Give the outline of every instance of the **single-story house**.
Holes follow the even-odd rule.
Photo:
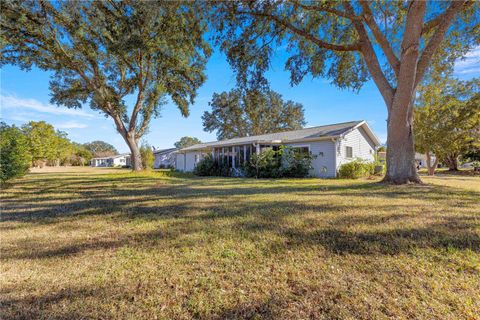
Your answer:
[[[198,144],[178,150],[176,154],[176,169],[180,171],[189,172],[193,171],[196,165],[205,155],[210,154],[216,159],[226,159],[229,166],[237,168],[250,159],[250,154],[259,153],[265,148],[274,148],[282,145],[297,148],[302,152],[310,152],[315,158],[312,162],[312,168],[310,175],[316,177],[335,177],[340,166],[353,160],[359,158],[369,161],[374,161],[376,148],[382,144],[365,121],[353,121],[344,123],[319,126],[297,130],[251,136]]]
[[[102,157],[92,158],[90,161],[90,165],[93,167],[104,167],[131,166],[131,157],[129,153],[124,153],[126,154],[113,155],[115,156]]]
[[[159,168],[168,168],[175,167],[175,161],[176,159],[175,152],[179,149],[175,148],[171,148],[167,149],[159,150],[154,150],[153,153],[155,157],[154,164],[154,168],[158,169]]]

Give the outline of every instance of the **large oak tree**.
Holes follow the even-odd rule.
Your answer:
[[[294,102],[290,100],[284,101],[280,94],[271,90],[244,90],[236,89],[229,92],[215,93],[212,98],[212,100],[209,104],[212,108],[211,112],[205,111],[202,117],[204,130],[210,132],[217,131],[217,137],[219,140],[291,130],[300,129],[305,125],[304,112],[302,104]]]
[[[210,53],[210,47],[204,40],[205,23],[195,3],[178,1],[127,1],[2,1],[2,6],[0,23],[2,31],[1,65],[13,64],[29,70],[32,66],[54,73],[50,84],[53,103],[71,108],[80,108],[88,101],[92,110],[97,110],[113,120],[116,128],[131,150],[134,171],[142,168],[138,142],[145,133],[152,118],[158,116],[167,95],[177,105],[183,116],[189,115],[189,104],[193,103],[196,91],[205,79],[204,71],[206,59]]]
[[[286,67],[291,73],[291,84],[297,84],[307,75],[331,78],[333,83],[341,88],[352,88],[358,90],[368,79],[373,79],[381,94],[388,110],[387,172],[384,180],[393,183],[421,182],[414,166],[413,106],[416,89],[433,62],[442,67],[450,66],[454,60],[479,43],[479,4],[473,1],[378,1],[374,2],[360,1],[293,1],[252,1],[216,2],[212,22],[219,31],[218,43],[225,52],[240,81],[244,82],[247,78],[260,80],[253,85],[264,84],[263,73],[269,69],[270,63],[278,48],[285,46],[289,54]]]

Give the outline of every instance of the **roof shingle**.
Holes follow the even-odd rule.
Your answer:
[[[364,121],[352,121],[349,122],[334,124],[313,127],[290,131],[279,132],[275,133],[252,136],[243,137],[223,140],[198,144],[179,150],[181,151],[185,151],[202,149],[230,145],[251,143],[265,141],[279,141],[285,143],[289,141],[293,141],[305,139],[310,139],[330,137],[338,137],[351,130]]]

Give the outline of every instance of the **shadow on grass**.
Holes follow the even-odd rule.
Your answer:
[[[3,319],[56,319],[60,320],[73,319],[86,319],[86,310],[63,310],[53,307],[66,302],[70,303],[73,301],[83,301],[90,298],[100,296],[106,293],[97,288],[93,289],[81,288],[65,288],[54,293],[43,295],[39,295],[32,293],[21,298],[8,298],[8,294],[7,290],[1,290],[2,296],[0,303],[5,311],[9,311],[3,316],[0,310],[0,317]]]
[[[31,183],[19,186],[22,200],[6,196],[3,203],[0,228],[6,230],[18,228],[18,223],[35,224],[55,224],[79,218],[99,216],[121,222],[145,220],[157,220],[168,221],[168,233],[161,229],[117,236],[113,239],[93,238],[88,241],[50,247],[32,250],[32,243],[18,243],[2,253],[2,259],[38,259],[70,256],[89,250],[99,250],[131,245],[150,247],[195,232],[218,232],[216,223],[227,220],[229,236],[257,237],[256,233],[275,233],[281,240],[277,243],[271,243],[272,247],[290,250],[298,246],[320,246],[335,254],[355,254],[364,255],[387,254],[393,255],[408,252],[416,248],[450,248],[480,252],[480,236],[474,231],[478,223],[478,193],[444,187],[389,187],[374,183],[361,182],[343,185],[323,181],[320,186],[312,182],[295,184],[299,181],[261,181],[246,179],[198,178],[189,180],[174,178],[165,182],[147,176],[121,175],[100,175],[90,178],[65,175],[59,180],[45,174],[45,178],[35,177],[35,189]],[[434,213],[421,225],[413,227],[408,222],[415,217],[411,214],[397,213],[398,208],[410,209],[412,205],[388,204],[389,199],[412,199],[424,201],[432,201],[465,208],[462,214]],[[334,214],[320,225],[313,223],[312,227],[291,225],[291,218],[302,219],[305,214],[313,214],[317,217]],[[351,214],[359,210],[365,210],[365,206],[355,204],[355,197],[370,199],[373,207],[387,214]],[[351,197],[352,201],[345,202],[331,202],[331,197]],[[362,225],[370,226],[371,231],[355,228]],[[376,200],[383,200],[382,204],[375,204]],[[303,200],[294,200],[298,195]],[[281,200],[288,196],[292,200]],[[305,202],[305,196],[312,201]],[[259,200],[253,197],[264,197]]]

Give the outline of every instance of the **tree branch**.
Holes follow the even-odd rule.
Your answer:
[[[144,116],[142,123],[140,127],[135,134],[135,137],[136,139],[140,139],[143,135],[147,127],[151,117],[151,113],[147,114],[149,115]]]
[[[305,10],[312,11],[317,11],[330,13],[340,17],[343,17],[352,20],[358,20],[362,18],[360,17],[355,15],[349,14],[343,11],[335,9],[335,8],[329,6],[325,3],[321,5],[307,5],[297,1],[294,1],[294,5],[295,5]]]
[[[111,117],[112,117],[117,128],[117,130],[122,136],[122,137],[126,138],[128,132],[123,122],[118,114],[113,113],[109,112]],[[105,108],[107,110],[113,110],[112,106],[111,106],[110,102],[107,102]]]
[[[437,28],[435,32],[426,46],[422,53],[417,66],[416,76],[415,83],[415,87],[420,83],[424,76],[434,54],[437,50],[443,40],[448,29],[453,22],[455,16],[464,6],[468,6],[472,3],[465,0],[460,1],[453,1],[446,11],[442,15],[442,20],[438,23]]]
[[[147,69],[147,74],[145,75],[145,79],[141,79],[143,78],[143,55],[138,58],[141,60],[136,63],[139,65],[139,74],[137,78],[138,84],[138,90],[137,99],[133,109],[132,112],[131,118],[129,124],[129,132],[134,131],[136,128],[136,124],[138,113],[140,110],[143,103],[145,85],[149,75],[148,73],[149,71],[149,65]],[[140,52],[139,55],[141,55]]]
[[[379,63],[378,58],[369,39],[368,34],[362,22],[358,20],[354,20],[353,23],[356,30],[361,40],[361,51],[370,74],[378,88],[386,104],[388,109],[391,107],[394,95],[394,91],[383,72]],[[345,8],[347,13],[352,14],[354,13],[353,7],[347,2],[343,2]]]
[[[425,23],[423,27],[422,34],[423,35],[427,33],[438,26],[443,20],[447,18],[448,9],[445,12],[430,20]],[[469,6],[473,4],[473,1],[466,1],[465,4],[465,6]]]
[[[318,38],[286,21],[283,20],[274,15],[268,13],[258,12],[251,12],[239,11],[236,13],[269,18],[284,27],[290,30],[294,33],[316,44],[318,47],[331,50],[344,52],[347,51],[360,51],[360,43],[356,43],[343,45],[329,43],[319,39]]]
[[[363,14],[363,18],[367,25],[371,30],[376,40],[379,44],[386,56],[388,61],[394,72],[396,76],[398,76],[399,70],[400,61],[395,54],[386,37],[382,32],[373,17],[373,14],[368,3],[365,1],[361,1],[360,3],[362,7],[364,12]]]

